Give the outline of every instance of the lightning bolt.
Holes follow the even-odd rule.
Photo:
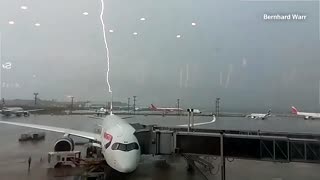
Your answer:
[[[110,65],[109,50],[107,42],[105,27],[104,20],[103,21],[104,9],[104,0],[101,0],[101,8],[100,19],[102,27],[103,32],[104,42],[106,50],[107,64],[107,79],[106,77],[108,88],[108,92],[111,93],[111,97],[112,96],[112,92],[111,87],[109,80]]]

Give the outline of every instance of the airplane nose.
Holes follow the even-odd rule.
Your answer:
[[[120,166],[119,167],[119,171],[123,173],[128,173],[133,172],[136,168],[136,166],[132,165],[122,165]]]
[[[123,158],[121,162],[118,162],[118,171],[124,173],[128,173],[132,172],[137,168],[138,164],[136,160],[137,159],[131,158],[125,158],[124,160]]]

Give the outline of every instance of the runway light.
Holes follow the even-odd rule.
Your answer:
[[[194,23],[191,23],[192,26],[196,26],[196,23],[192,22]]]
[[[109,32],[112,33],[115,31],[111,29],[110,28]]]
[[[138,33],[136,32],[134,32],[133,35],[138,35]]]
[[[7,22],[11,25],[16,24],[14,23],[16,22],[12,21]]]
[[[177,38],[181,38],[181,35],[179,34],[175,37]]]
[[[40,23],[35,23],[35,26],[39,27],[40,25]]]
[[[83,12],[83,15],[87,16],[88,14],[88,12]]]
[[[145,21],[147,19],[143,17],[139,19],[142,21]]]
[[[20,8],[23,10],[27,10],[29,8],[26,6],[21,6]]]

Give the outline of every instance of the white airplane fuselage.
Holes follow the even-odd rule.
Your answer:
[[[261,119],[259,118],[264,119],[270,116],[269,114],[261,114],[257,113],[253,113],[247,116],[248,117],[252,119]]]
[[[134,171],[137,167],[140,160],[140,146],[136,137],[134,134],[135,130],[127,121],[115,115],[107,115],[103,120],[102,125],[101,136],[102,142],[101,140],[102,153],[108,165],[112,168],[120,172],[124,173],[128,173]]]
[[[21,111],[24,109],[20,107],[7,107],[9,108],[3,108],[2,111],[8,112],[6,111],[10,112]]]
[[[1,115],[2,114],[6,116],[9,116],[13,114],[20,115],[24,113],[25,112],[27,113],[28,112],[23,110],[23,108],[19,107],[5,107],[7,108],[3,108],[1,111]]]
[[[293,106],[291,107],[292,111],[292,115],[293,114],[300,116],[304,116],[304,119],[307,119],[320,118],[320,113],[304,112],[297,111],[299,110]]]
[[[261,118],[266,116],[266,114],[263,114],[253,113],[249,115],[251,118]]]
[[[158,108],[154,110],[157,111],[167,111],[171,112],[176,111],[183,111],[183,109],[179,108]]]
[[[10,110],[14,111],[23,110],[23,108],[19,107],[7,107],[2,109],[6,110]]]
[[[170,112],[176,112],[183,111],[183,109],[181,108],[172,108],[168,107],[170,108],[163,107],[159,107],[161,108],[155,107],[152,103],[151,106],[149,109],[153,111],[162,111],[164,114]]]
[[[305,118],[305,119],[320,118],[320,113],[316,113],[306,112],[297,112],[297,115],[304,116]]]

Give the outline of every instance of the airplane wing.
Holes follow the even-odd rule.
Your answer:
[[[129,116],[125,117],[120,117],[123,119],[127,119],[134,118],[134,116]]]
[[[21,111],[12,111],[6,110],[2,110],[1,113],[12,114],[23,113],[23,111],[19,112]]]
[[[103,120],[104,118],[104,117],[90,116],[87,117],[94,119],[99,119]],[[127,119],[134,118],[134,116],[129,116],[125,117],[121,117],[121,119]]]
[[[41,111],[45,109],[33,109],[31,110],[24,110],[30,112]]]
[[[103,117],[93,116],[88,116],[88,118],[97,119],[103,120]]]
[[[22,114],[27,111],[9,111],[10,114]]]
[[[101,142],[101,138],[99,134],[92,133],[83,131],[76,130],[64,128],[56,127],[41,125],[25,123],[16,122],[0,121],[0,123],[5,124],[13,125],[38,129],[49,131],[56,132],[73,135],[78,137],[85,138],[87,139],[96,141]]]
[[[12,111],[8,111],[12,114],[19,114],[20,112],[20,114],[28,112],[34,112],[43,110],[45,109],[34,109],[30,110],[26,110]]]

